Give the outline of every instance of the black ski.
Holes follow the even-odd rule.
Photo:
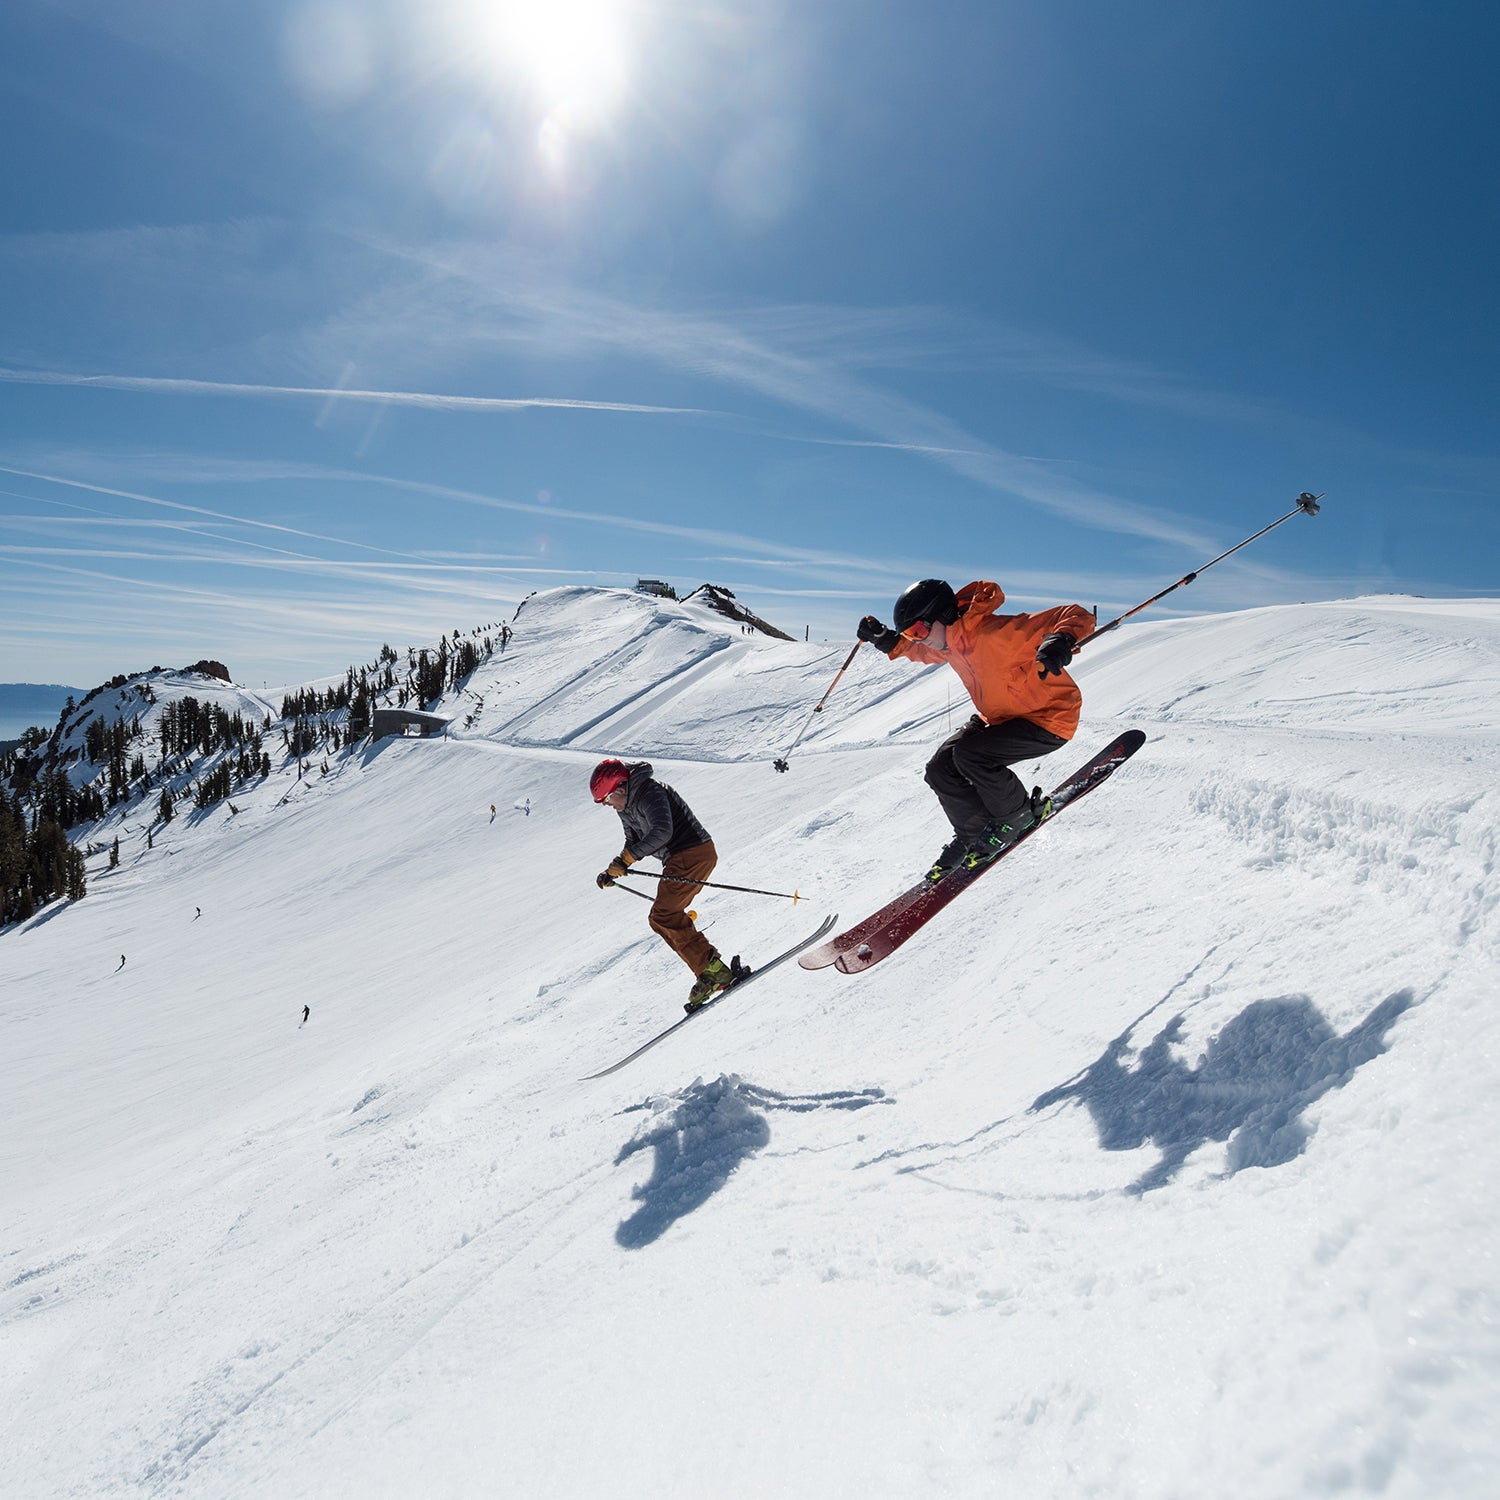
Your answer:
[[[797,944],[758,967],[725,989],[720,991],[704,1004],[646,1042],[621,1060],[598,1072],[584,1077],[581,1081],[589,1081],[607,1076],[620,1070],[684,1026],[714,1007],[722,1000],[758,979],[826,936],[836,924],[838,917],[834,914],[825,918],[816,931]]]

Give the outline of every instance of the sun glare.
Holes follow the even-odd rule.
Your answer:
[[[444,197],[459,203],[486,202],[497,181],[508,178],[516,161],[512,148],[518,131],[529,132],[533,165],[549,188],[567,196],[586,195],[598,178],[596,146],[617,131],[643,36],[646,14],[642,0],[407,0],[421,54],[416,63],[430,80],[460,77],[487,97],[482,101],[464,100],[468,115],[452,125],[451,137],[431,163],[430,178]]]
[[[489,19],[489,41],[500,62],[532,92],[546,115],[560,117],[569,128],[583,128],[601,123],[623,96],[629,60],[625,0],[500,0],[484,7]]]

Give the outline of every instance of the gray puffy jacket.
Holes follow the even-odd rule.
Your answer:
[[[628,773],[626,805],[619,813],[624,831],[624,849],[636,860],[654,856],[664,860],[681,851],[710,841],[710,836],[681,796],[671,787],[654,779],[650,762],[627,763]]]

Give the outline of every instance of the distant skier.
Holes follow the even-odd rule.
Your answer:
[[[126,964],[126,956],[122,953],[119,965],[117,968],[116,973],[120,972]]]
[[[945,740],[928,762],[924,778],[937,796],[955,832],[927,873],[934,882],[962,864],[972,868],[990,862],[1046,813],[1039,789],[1030,794],[1009,766],[1053,752],[1073,736],[1079,720],[1082,694],[1066,672],[1078,640],[1094,630],[1094,615],[1080,605],[1064,605],[1035,615],[995,613],[1005,597],[996,583],[976,580],[956,592],[943,580],[927,579],[913,584],[896,600],[893,629],[869,615],[860,620],[857,635],[892,657],[951,666],[959,676],[978,710],[959,731]]]
[[[735,972],[708,940],[696,930],[688,906],[701,887],[691,882],[706,880],[716,866],[717,854],[709,834],[674,788],[653,779],[650,763],[605,759],[593,771],[589,786],[595,802],[617,811],[624,829],[624,848],[595,882],[603,890],[625,875],[629,867],[644,858],[659,857],[663,862],[663,874],[676,879],[661,879],[649,915],[649,924],[696,976],[684,1009],[694,1011],[731,983]]]
[[[303,1010],[302,1019],[300,1024],[306,1024],[310,1016],[310,1005],[305,1004]]]

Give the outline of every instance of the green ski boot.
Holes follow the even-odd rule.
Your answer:
[[[694,983],[684,1009],[690,1014],[703,1006],[716,994],[728,987],[736,976],[731,965],[725,963],[716,950]]]
[[[1048,816],[1051,811],[1051,800],[1037,786],[1021,810],[1006,822],[990,822],[974,839],[962,862],[966,868],[975,869],[992,862],[1010,846]]]

